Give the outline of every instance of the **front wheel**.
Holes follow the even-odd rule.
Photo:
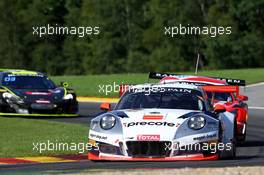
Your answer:
[[[233,139],[231,139],[229,143],[227,143],[224,150],[220,151],[219,152],[219,158],[222,159],[235,159],[236,157],[236,145],[237,147],[236,143],[237,145],[236,135],[237,131],[236,133],[236,122],[234,122],[233,133]]]

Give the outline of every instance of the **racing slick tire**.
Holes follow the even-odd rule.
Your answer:
[[[236,128],[236,121],[234,122],[233,133],[233,138],[230,143],[231,145],[230,144],[230,149],[228,150],[219,151],[219,159],[235,159],[236,157],[236,149],[237,145],[236,134],[237,133]]]

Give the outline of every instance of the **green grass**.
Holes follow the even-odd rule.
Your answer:
[[[69,82],[70,86],[74,88],[79,96],[86,96],[109,97],[118,97],[118,93],[110,93],[106,95],[105,93],[99,93],[99,85],[111,85],[115,82],[117,85],[123,83],[130,83],[135,84],[144,83],[148,82],[148,73],[142,73],[138,74],[121,74],[99,75],[76,76],[56,76],[50,77],[57,83],[64,81]],[[232,78],[245,79],[247,82],[247,84],[250,84],[264,81],[264,68],[257,69],[240,69],[228,70],[206,71],[202,71],[197,75],[212,76],[216,76],[221,77]],[[178,72],[184,74],[193,74],[193,72]],[[150,82],[154,82],[153,80]]]
[[[33,143],[47,143],[48,141],[56,143],[62,142],[63,143],[68,143],[70,146],[72,142],[72,145],[80,143],[87,143],[88,137],[88,127],[81,125],[75,124],[71,124],[55,122],[47,121],[36,119],[12,118],[0,117],[0,158],[7,157],[34,156],[58,155],[65,154],[75,154],[79,152],[78,150],[76,151],[65,150],[57,151],[44,151],[41,153],[35,149],[34,151]]]

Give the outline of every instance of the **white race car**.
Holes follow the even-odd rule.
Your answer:
[[[142,85],[137,85],[132,87],[124,93],[114,110],[110,111],[110,104],[102,104],[100,108],[106,111],[100,114],[91,121],[89,135],[89,144],[93,146],[88,153],[88,159],[95,161],[105,160],[120,161],[165,161],[188,160],[216,160],[220,158],[235,158],[236,154],[235,125],[235,119],[234,114],[226,111],[224,105],[219,104],[213,108],[208,101],[206,94],[203,89],[205,86],[201,87],[193,85],[173,84],[146,84]]]

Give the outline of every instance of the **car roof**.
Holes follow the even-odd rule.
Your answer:
[[[20,76],[45,76],[45,74],[40,72],[27,70],[19,69],[0,69],[0,73],[11,75]]]

